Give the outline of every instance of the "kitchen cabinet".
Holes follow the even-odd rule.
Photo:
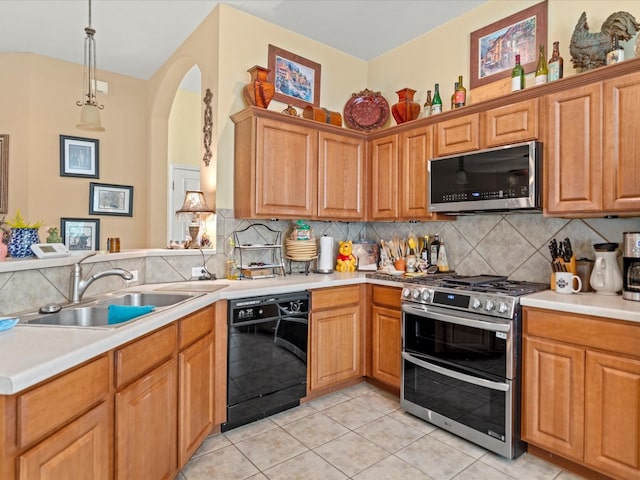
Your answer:
[[[354,220],[364,220],[366,141],[362,134],[304,119],[296,118],[259,108],[251,107],[232,116],[235,126],[234,213],[236,218],[292,218]]]
[[[342,382],[363,376],[363,340],[361,323],[364,317],[360,300],[364,286],[348,286],[311,290],[310,339],[310,352],[308,364],[309,374],[309,390],[313,391],[338,385]]]
[[[387,385],[399,390],[401,379],[401,288],[373,285],[370,287],[371,297],[370,319],[371,341],[371,370],[368,374],[373,378]]]
[[[446,156],[480,149],[480,117],[479,113],[475,113],[438,122],[435,126],[435,157]]]
[[[525,307],[524,312],[523,407],[522,430],[524,440],[546,452],[558,455],[579,465],[618,479],[630,480],[640,478],[640,403],[640,354],[637,347],[640,341],[640,325],[636,323]]]
[[[539,99],[535,98],[487,110],[484,114],[482,120],[484,127],[484,138],[482,144],[482,148],[488,148],[534,140],[539,139]]]
[[[370,156],[368,172],[369,199],[368,220],[395,220],[399,218],[399,162],[398,135],[395,134],[375,139],[370,142]]]

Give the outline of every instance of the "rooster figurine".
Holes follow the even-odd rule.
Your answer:
[[[601,28],[601,32],[595,33],[589,32],[589,27],[587,21],[586,13],[584,11],[575,27],[570,43],[571,60],[573,64],[574,68],[580,68],[585,71],[605,65],[606,61],[606,53],[610,49],[612,36],[617,35],[620,40],[627,41],[640,30],[640,24],[636,22],[634,16],[627,12],[620,11],[612,14],[606,19]]]

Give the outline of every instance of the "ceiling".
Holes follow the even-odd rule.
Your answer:
[[[148,80],[189,35],[219,3],[223,3],[310,38],[363,60],[368,61],[488,1],[486,0],[221,0],[92,0],[92,27],[96,29],[97,68]],[[0,53],[29,52],[82,64],[84,28],[88,23],[88,0],[0,0]]]

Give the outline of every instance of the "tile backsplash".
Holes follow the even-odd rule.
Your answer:
[[[426,222],[309,222],[315,238],[325,235],[334,237],[337,252],[337,241],[364,239],[370,241],[390,240],[395,236],[406,238],[411,232],[419,236],[439,234],[445,244],[450,268],[463,275],[494,274],[507,276],[511,279],[548,283],[551,271],[548,244],[553,237],[559,240],[570,238],[577,258],[594,258],[592,244],[604,242],[621,243],[625,231],[640,231],[640,217],[624,218],[563,219],[545,217],[541,214],[527,214],[459,216],[456,221]],[[158,254],[132,259],[98,262],[85,266],[85,273],[96,272],[115,267],[138,270],[140,283],[180,282],[191,279],[191,269],[203,264],[219,278],[224,278],[226,262],[229,254],[228,241],[235,230],[240,230],[255,222],[233,218],[233,210],[221,209],[217,211],[217,250],[203,250],[201,255],[169,255]],[[14,271],[3,271],[0,275],[0,316],[28,310],[34,310],[46,303],[64,303],[69,290],[70,266]],[[86,296],[101,294],[127,287],[119,277],[108,277],[92,285]],[[282,233],[283,240],[290,231],[292,221],[277,220],[261,222]],[[291,268],[295,272],[303,271],[305,267],[303,263],[294,263]],[[257,244],[263,239],[256,237]]]

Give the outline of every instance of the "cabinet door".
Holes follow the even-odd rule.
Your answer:
[[[116,394],[115,430],[116,438],[116,480],[126,480],[152,479],[156,480],[173,479],[177,471],[177,360],[173,358]]]
[[[524,440],[574,460],[582,461],[584,441],[584,400],[585,350],[558,343],[524,336],[524,378],[523,382],[522,435]]]
[[[373,305],[371,310],[372,340],[372,376],[378,380],[395,387],[399,388],[401,380],[401,314],[399,310]]]
[[[362,376],[361,346],[360,305],[355,305],[311,313],[311,332],[310,390],[327,387],[345,380]]]
[[[370,220],[393,220],[399,217],[398,199],[399,189],[399,179],[398,175],[399,169],[398,135],[392,135],[371,141],[370,148],[371,148],[368,172],[370,195],[368,210]]]
[[[539,101],[537,98],[492,109],[486,111],[484,115],[485,125],[485,136],[484,147],[492,147],[533,140],[538,139],[538,107]]]
[[[588,351],[586,362],[586,430],[585,463],[616,478],[632,480],[640,478],[640,361],[632,359]]]
[[[264,217],[283,217],[310,218],[315,214],[317,205],[317,132],[311,128],[265,119],[257,118],[255,182],[256,187],[256,215]]]
[[[551,214],[567,213],[597,212],[602,210],[602,152],[601,131],[602,111],[601,107],[602,95],[602,85],[598,83],[568,90],[549,95],[547,101],[547,139],[545,149],[545,163],[547,200],[546,211]]]
[[[183,467],[212,429],[214,422],[214,353],[213,336],[207,336],[185,350],[179,354],[179,378],[180,384],[179,407],[178,459],[180,467]]]
[[[319,132],[318,143],[318,218],[364,220],[365,160],[365,140],[326,132]]]
[[[604,183],[604,210],[614,212],[640,212],[640,206],[640,136],[638,132],[638,126],[640,107],[640,74],[634,74],[604,82],[604,169],[603,173]]]
[[[476,150],[480,149],[479,134],[479,114],[473,114],[440,122],[436,124],[436,156],[444,156]]]
[[[60,430],[20,456],[18,460],[18,480],[75,479],[107,480],[111,478],[112,445],[110,423],[111,413],[106,401]]]
[[[433,155],[433,130],[431,126],[400,133],[400,210],[399,214],[401,218],[415,220],[429,219],[433,216],[428,209],[429,202],[428,173],[428,161]]]

